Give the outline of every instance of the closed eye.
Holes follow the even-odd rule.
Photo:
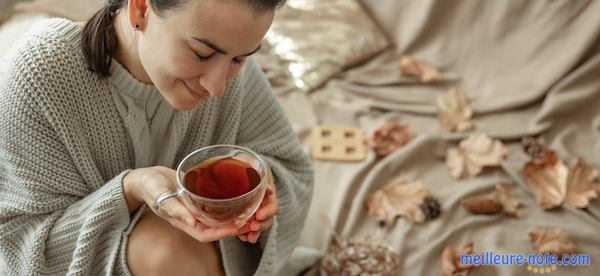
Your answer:
[[[195,55],[197,60],[201,62],[205,62],[209,60],[214,54],[214,53],[208,56],[203,56],[194,51],[193,51]],[[237,58],[233,59],[234,63],[241,64],[242,64],[245,62],[245,58],[239,59],[241,58]]]
[[[208,56],[203,56],[195,52],[194,52],[196,56],[196,58],[200,61],[204,62],[209,60],[209,59],[212,55],[212,54]]]

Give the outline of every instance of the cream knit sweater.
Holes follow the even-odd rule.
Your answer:
[[[122,189],[122,177],[132,168],[158,164],[173,168],[190,151],[213,144],[235,144],[249,147],[263,156],[272,168],[276,180],[279,211],[270,230],[259,237],[261,241],[254,246],[232,237],[219,242],[227,275],[273,275],[291,252],[298,238],[307,212],[312,190],[312,170],[299,142],[271,92],[269,85],[259,68],[250,58],[237,78],[229,82],[224,96],[210,99],[191,111],[181,112],[161,104],[154,86],[142,85],[114,60],[111,78],[102,79],[88,70],[81,48],[79,27],[67,20],[51,19],[37,26],[16,43],[4,62],[5,74],[0,77],[0,252],[10,275],[128,275],[123,248],[125,231],[133,223],[127,208]],[[142,103],[143,109],[128,108],[134,102]],[[138,99],[127,103],[127,97]],[[150,112],[133,112],[146,109]]]

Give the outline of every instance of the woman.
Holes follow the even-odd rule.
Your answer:
[[[277,267],[292,250],[306,215],[312,189],[312,171],[300,145],[258,66],[249,57],[257,50],[273,19],[274,11],[284,0],[109,0],[106,6],[84,25],[61,19],[50,19],[29,32],[5,59],[7,71],[0,85],[0,250],[11,275],[65,274],[70,275],[220,275],[268,275],[277,273]],[[235,144],[251,148],[268,162],[274,177],[266,196],[252,220],[239,229],[211,229],[203,225],[175,198],[165,200],[158,209],[155,205],[157,197],[174,189],[175,173],[173,169],[192,150],[213,144]]]

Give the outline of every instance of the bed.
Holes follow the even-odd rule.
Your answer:
[[[558,267],[555,275],[596,275],[600,269],[600,234],[600,200],[592,200],[586,209],[564,206],[546,211],[538,205],[525,180],[522,169],[528,158],[521,144],[521,137],[538,136],[567,164],[580,157],[596,170],[600,169],[600,28],[600,2],[563,0],[455,1],[361,0],[361,5],[387,36],[393,45],[362,62],[345,68],[322,84],[308,91],[296,87],[287,72],[287,66],[265,48],[256,57],[269,77],[279,101],[308,152],[311,146],[311,130],[320,125],[358,127],[367,134],[379,123],[389,120],[413,125],[416,135],[410,142],[385,157],[379,157],[372,151],[368,151],[365,159],[357,162],[314,161],[315,177],[314,195],[300,241],[285,267],[290,274],[315,275],[319,273],[322,258],[328,251],[336,235],[342,239],[376,237],[399,254],[399,275],[439,275],[442,267],[441,255],[446,246],[458,247],[472,240],[475,252],[516,253],[535,253],[528,232],[535,227],[558,227],[569,233],[580,252],[590,256],[591,264],[584,266]],[[401,218],[383,234],[380,224],[368,215],[364,203],[366,197],[400,175],[411,181],[419,180],[441,204],[441,216],[422,224],[415,224]],[[473,132],[486,134],[503,142],[509,153],[497,168],[484,170],[480,175],[459,180],[451,176],[445,162],[446,151]],[[515,191],[521,203],[519,219],[499,215],[472,215],[461,206],[461,198],[491,190],[497,183],[505,183]],[[467,94],[473,113],[474,130],[465,132],[451,132],[441,127],[437,116],[436,99],[452,87],[461,87]],[[424,84],[412,78],[399,76],[398,63],[404,55],[418,57],[439,69],[442,80],[433,84]],[[525,265],[474,266],[469,275],[532,275]],[[33,14],[82,18],[53,4],[51,9],[45,5],[31,6],[27,10]],[[43,4],[54,1],[38,1]]]

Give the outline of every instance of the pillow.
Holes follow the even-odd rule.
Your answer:
[[[321,85],[330,78],[344,69],[361,62],[371,57],[391,45],[390,41],[356,0],[288,0],[284,6],[276,13],[274,21],[265,38],[273,53],[285,63],[295,85],[303,91],[308,92]]]

